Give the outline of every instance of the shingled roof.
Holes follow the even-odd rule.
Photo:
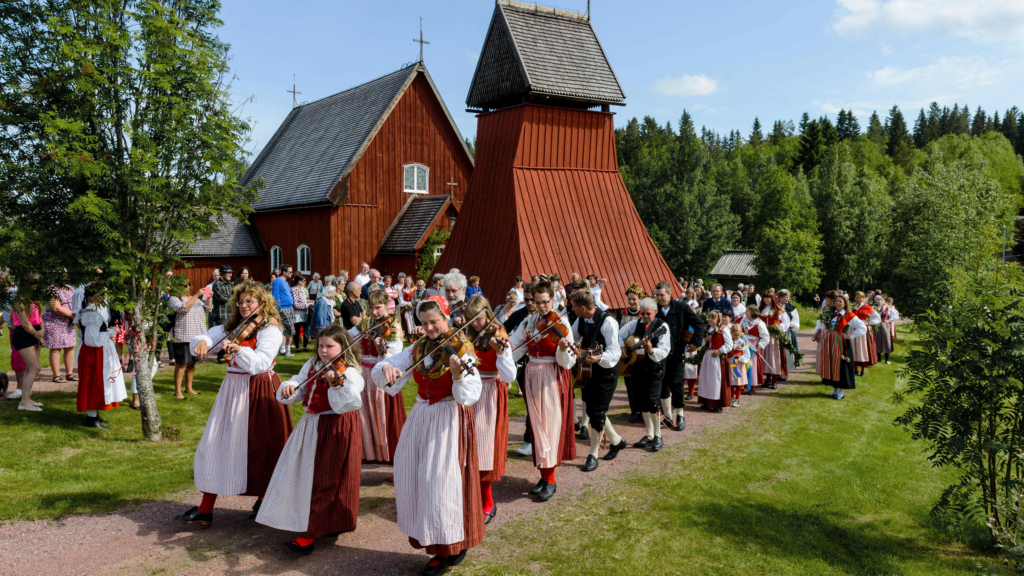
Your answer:
[[[411,197],[397,216],[383,239],[379,254],[414,254],[416,250],[422,246],[433,223],[447,208],[451,204],[450,195],[432,195]]]
[[[293,109],[244,175],[241,182],[243,186],[261,177],[266,187],[260,192],[261,201],[253,205],[256,211],[331,203],[339,199],[331,197],[331,193],[357,162],[393,108],[418,73],[422,73],[435,93],[460,141],[464,141],[423,63],[416,63],[361,85]],[[473,157],[466,148],[467,157]]]
[[[491,109],[519,103],[528,95],[603,104],[623,104],[625,95],[590,22],[589,15],[512,0],[498,0],[467,98],[467,105],[472,108]]]
[[[222,214],[221,219],[221,224],[218,230],[209,238],[201,239],[192,246],[190,252],[184,255],[194,257],[200,256],[215,257],[261,257],[265,255],[264,246],[255,229],[229,214]]]
[[[754,252],[747,250],[726,250],[716,264],[710,274],[714,278],[728,277],[729,278],[739,278],[743,277],[752,278],[756,276],[756,271],[753,266]]]

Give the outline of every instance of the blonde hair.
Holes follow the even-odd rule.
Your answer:
[[[319,331],[317,335],[317,342],[322,338],[330,338],[340,345],[344,349],[348,349],[345,353],[342,358],[346,366],[359,368],[361,360],[361,351],[359,346],[353,346],[352,338],[344,328],[340,325],[332,324]],[[317,371],[324,364],[320,359],[318,355],[314,353],[315,358],[314,367]]]
[[[229,332],[235,329],[243,320],[238,303],[242,295],[247,295],[262,305],[259,314],[268,320],[274,320],[280,328],[282,324],[277,304],[270,294],[260,285],[254,282],[242,282],[234,287],[232,295],[228,303],[231,314],[230,318],[224,325],[224,331]]]
[[[486,298],[480,295],[475,295],[468,300],[464,308],[464,313],[465,321],[469,322],[482,312],[483,312],[488,324],[496,320],[489,302]],[[466,329],[467,335],[472,342],[480,333],[471,326]]]

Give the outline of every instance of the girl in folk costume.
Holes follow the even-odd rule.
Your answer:
[[[822,331],[819,324],[816,328],[815,335],[812,340],[816,342],[816,358],[818,359],[815,364],[815,368],[816,372],[819,376],[823,376],[823,366],[822,355],[824,343]],[[825,298],[820,311],[824,313],[834,307],[834,300],[838,293],[834,290],[830,290],[825,293]]]
[[[889,356],[893,351],[893,323],[899,318],[898,311],[887,303],[882,295],[877,295],[874,300],[876,311],[879,313],[880,323],[874,335],[876,344],[876,349],[880,362],[883,356],[886,364],[890,364]]]
[[[693,400],[694,391],[699,377],[699,365],[686,362],[683,366],[683,385],[688,387],[688,392],[685,398],[687,400]],[[687,289],[685,304],[688,305],[695,314],[700,315],[701,309],[701,305],[696,299],[695,292],[691,289]],[[694,358],[698,353],[697,349],[691,352],[684,350],[684,357],[689,358]],[[684,339],[688,344],[692,339],[692,327],[688,327],[689,335],[684,335]]]
[[[386,463],[393,462],[400,435],[406,420],[405,404],[401,396],[394,396],[375,386],[365,386],[362,391],[362,404],[358,413],[362,431],[363,463]],[[362,336],[359,344],[362,358],[361,364],[364,380],[369,381],[371,372],[382,359],[397,355],[402,351],[402,334],[397,317],[390,314],[388,307],[390,299],[384,290],[375,290],[367,296],[368,317],[348,332],[354,338],[366,331],[371,331]]]
[[[783,356],[781,346],[777,337],[770,334],[768,344],[763,350],[762,354],[764,366],[765,385],[772,389],[776,389],[778,380],[783,373],[781,360]],[[775,326],[784,334],[788,329],[788,317],[773,291],[768,291],[762,299],[762,309],[761,314],[767,327]]]
[[[411,276],[407,276],[404,281],[404,285],[399,292],[399,306],[402,317],[404,330],[406,335],[410,335],[415,327],[413,316],[413,302],[417,289],[413,284],[413,280]]]
[[[357,411],[361,405],[364,382],[359,366],[360,352],[342,326],[333,325],[320,332],[316,345],[317,355],[306,362],[298,374],[282,384],[277,393],[277,400],[286,406],[300,401],[305,410],[282,452],[267,490],[264,503],[255,521],[274,528],[302,533],[284,546],[296,552],[308,553],[313,551],[315,538],[354,530],[357,522],[362,451],[361,430]]]
[[[726,354],[727,360],[726,364],[728,383],[732,395],[731,406],[738,407],[742,388],[748,385],[747,376],[749,363],[751,358],[750,347],[743,339],[743,328],[738,324],[732,324],[728,327],[735,347]]]
[[[196,488],[204,493],[201,504],[174,518],[187,524],[211,525],[214,504],[218,495],[244,495],[257,497],[250,519],[256,518],[279,456],[292,430],[292,422],[287,408],[275,399],[281,381],[273,369],[283,341],[283,333],[275,300],[260,284],[245,281],[235,286],[228,304],[231,314],[227,322],[191,339],[190,349],[198,361],[223,348],[227,362],[227,372],[217,395],[194,458],[194,479]]]
[[[699,373],[698,396],[705,409],[720,413],[729,400],[730,394],[727,371],[727,354],[733,349],[733,342],[730,331],[721,325],[721,317],[718,312],[711,310],[708,315],[708,331],[705,337],[706,351],[701,363]]]
[[[480,482],[484,523],[489,524],[496,514],[496,507],[492,495],[492,482],[500,481],[505,472],[509,425],[508,406],[508,384],[516,379],[517,367],[513,358],[506,331],[493,315],[489,302],[481,295],[470,297],[465,307],[465,317],[473,319],[465,333],[472,344],[479,362],[477,366],[482,383],[480,398],[473,406],[479,462]]]
[[[480,543],[485,532],[481,503],[475,421],[472,407],[479,399],[482,385],[480,377],[471,364],[475,361],[472,344],[461,335],[449,336],[449,302],[442,296],[428,296],[418,306],[416,312],[426,335],[400,354],[380,360],[371,373],[373,384],[400,398],[401,388],[412,378],[417,386],[417,397],[395,453],[395,491],[398,527],[409,539],[414,548],[424,548],[433,556],[422,573],[432,576],[462,562],[468,549]],[[449,347],[443,344],[450,336]]]
[[[628,324],[640,318],[639,302],[647,295],[638,284],[633,282],[625,292],[627,307],[619,310],[616,315],[616,320],[620,327]],[[637,396],[631,375],[626,377],[624,379],[630,409],[629,422],[633,423],[640,422],[642,418],[643,408],[645,406],[644,399]]]
[[[764,363],[761,359],[764,353],[765,348],[769,345],[770,337],[766,324],[761,318],[761,314],[756,305],[748,305],[743,318],[739,323],[747,340],[755,352],[750,358],[751,372],[754,377],[754,381],[748,381],[750,393],[754,393],[753,386],[761,386],[765,383]]]
[[[98,412],[118,407],[121,400],[125,399],[127,395],[120,361],[112,338],[117,328],[108,326],[107,308],[103,306],[103,295],[99,293],[91,286],[85,290],[86,305],[79,313],[75,321],[83,332],[83,340],[78,360],[78,364],[80,376],[77,397],[77,411],[87,413],[85,426],[109,430],[105,421]]]
[[[541,479],[529,492],[545,502],[556,493],[555,470],[563,460],[574,460],[576,456],[572,378],[568,370],[575,365],[577,358],[571,347],[571,326],[567,318],[554,313],[554,291],[548,282],[539,282],[534,289],[535,313],[530,315],[510,336],[514,358],[529,354],[525,377],[525,397],[533,440],[532,448],[535,467],[540,469]],[[556,332],[567,335],[560,338],[551,334]]]
[[[878,360],[873,330],[881,321],[880,314],[866,302],[864,293],[859,291],[854,294],[855,305],[851,307],[853,313],[864,323],[869,326],[865,335],[852,340],[854,362],[859,371],[859,376],[865,376],[865,368],[877,364]]]
[[[825,310],[818,319],[814,339],[822,341],[822,354],[818,356],[817,362],[821,367],[823,383],[833,386],[833,392],[828,396],[840,400],[844,398],[844,389],[855,389],[855,373],[852,340],[867,334],[867,327],[857,316],[849,310],[846,297],[842,295],[836,295],[833,300],[834,304]]]

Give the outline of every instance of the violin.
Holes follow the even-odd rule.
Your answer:
[[[571,329],[560,322],[565,313],[559,314],[553,311],[537,319],[536,327],[538,331],[537,337],[542,336],[552,342],[557,344],[563,339],[569,338],[569,349],[578,356],[580,356],[579,348],[571,341]]]
[[[238,326],[229,334],[231,340],[224,347],[224,359],[229,362],[233,357],[233,353],[228,349],[228,345],[247,340],[254,334],[263,328],[269,321],[260,314],[264,304],[260,303],[255,311],[240,322]]]
[[[435,347],[430,354],[435,360],[435,369],[442,370],[450,364],[450,357],[455,356],[458,360],[464,374],[475,374],[475,364],[466,360],[461,357],[469,350],[470,342],[454,329],[443,334],[441,338],[444,343],[440,346]]]
[[[344,373],[348,367],[342,358],[341,354],[323,368],[331,367],[322,373],[323,379],[332,387],[343,386],[346,380]]]
[[[387,340],[398,331],[395,322],[396,316],[393,312],[376,320],[372,320],[369,330],[367,331],[371,341],[381,338],[383,340]]]
[[[473,342],[474,348],[478,350],[488,346],[497,353],[501,354],[510,346],[510,342],[506,336],[498,336],[498,332],[502,327],[495,318],[486,325],[476,337]]]

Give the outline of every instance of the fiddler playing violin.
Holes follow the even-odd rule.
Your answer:
[[[284,546],[300,554],[313,552],[315,538],[349,532],[355,529],[358,513],[362,450],[361,432],[358,411],[362,403],[363,379],[359,368],[360,354],[358,346],[341,326],[330,325],[318,334],[317,356],[307,361],[299,372],[281,386],[276,397],[283,406],[301,402],[305,410],[279,458],[256,521],[278,529],[302,533]]]
[[[449,302],[442,296],[431,296],[417,303],[417,316],[426,335],[400,353],[380,360],[371,373],[374,384],[392,396],[400,396],[402,388],[412,379],[417,387],[416,403],[410,412],[395,453],[394,478],[398,528],[409,537],[414,548],[422,548],[433,556],[426,565],[431,571],[462,563],[468,549],[479,544],[484,535],[484,518],[481,507],[478,448],[473,406],[480,397],[482,384],[472,343],[462,333],[479,317],[469,316],[461,329],[449,329]],[[461,489],[452,489],[451,478],[461,481]]]

